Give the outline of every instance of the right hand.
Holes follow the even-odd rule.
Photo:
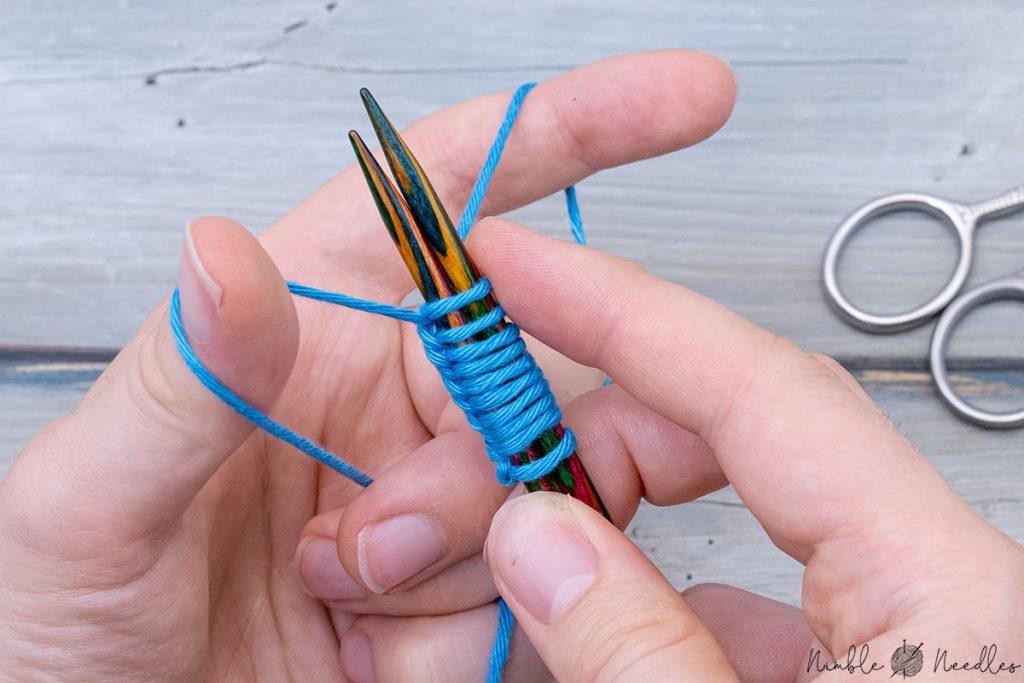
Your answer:
[[[776,546],[804,565],[802,610],[726,585],[697,586],[680,596],[636,546],[593,510],[565,496],[537,492],[508,501],[494,518],[485,550],[495,581],[532,643],[559,681],[690,681],[710,680],[791,681],[818,677],[820,665],[845,660],[852,645],[882,668],[872,678],[891,680],[890,658],[898,647],[923,645],[923,680],[989,680],[990,672],[946,672],[945,665],[978,662],[984,646],[996,645],[991,668],[1024,664],[1024,548],[975,513],[896,429],[849,374],[830,358],[809,354],[692,291],[655,278],[620,258],[535,234],[506,221],[491,220],[481,225],[474,245],[504,307],[524,330],[580,363],[603,369],[616,383],[578,397],[567,409],[567,423],[580,434],[581,455],[613,511],[636,503],[640,496],[660,505],[682,503],[729,482]],[[823,681],[862,678],[840,670],[821,674]]]

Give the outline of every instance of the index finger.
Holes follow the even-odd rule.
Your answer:
[[[472,247],[479,266],[492,281],[496,295],[513,321],[543,342],[579,362],[603,369],[619,386],[663,416],[697,434],[710,446],[725,474],[749,509],[777,539],[809,548],[855,521],[859,529],[885,524],[930,494],[955,497],[935,470],[901,437],[877,408],[858,395],[828,367],[787,340],[778,337],[695,292],[660,279],[619,258],[531,232],[506,220],[490,219],[479,226]],[[899,489],[912,481],[917,495],[913,500]]]
[[[487,194],[481,215],[503,213],[558,191],[599,170],[666,153],[701,142],[723,125],[732,111],[736,85],[729,67],[713,56],[689,50],[662,50],[619,56],[584,65],[538,84],[527,97]],[[296,251],[295,236],[308,235],[312,261],[327,255],[345,259],[347,271],[362,268],[380,282],[382,266],[394,266],[382,274],[398,280],[406,290],[411,286],[380,221],[359,169],[352,165],[325,184],[266,233],[271,242],[281,242],[282,252]],[[466,202],[508,105],[511,91],[479,97],[447,108],[413,124],[402,133],[455,221]],[[322,279],[333,274],[317,269],[321,286],[333,286]],[[300,264],[308,255],[287,254],[286,258]]]

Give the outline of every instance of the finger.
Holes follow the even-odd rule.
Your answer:
[[[658,506],[678,504],[696,499],[726,485],[727,481],[707,444],[696,434],[679,426],[655,412],[617,385],[613,384],[585,394],[565,407],[566,422],[577,437],[578,451],[609,509],[613,520],[623,528],[634,515],[640,498]]]
[[[486,603],[495,597],[487,570],[479,563],[466,564],[481,552],[492,515],[510,494],[496,482],[480,437],[465,426],[431,440],[378,477],[373,486],[359,493],[345,509],[321,514],[305,526],[302,540],[297,562],[310,595],[360,613],[419,614],[460,610]],[[566,406],[565,421],[578,437],[578,452],[613,519],[623,528],[632,517],[642,496],[660,506],[691,500],[725,484],[724,476],[702,440],[653,412],[617,386],[609,386],[587,393]]]
[[[661,50],[614,57],[583,66],[539,84],[531,94],[510,136],[507,148],[489,191],[483,215],[502,213],[557,191],[599,170],[653,157],[693,145],[711,136],[729,118],[735,99],[735,82],[730,68],[715,56],[688,50]],[[456,106],[451,112],[460,130],[480,131],[465,147],[451,145],[447,130],[439,137],[424,125],[424,151],[460,165],[475,180],[511,93],[500,93]],[[469,193],[470,183],[448,183],[443,184],[442,197],[461,207]],[[445,167],[440,168],[441,175],[451,177]]]
[[[823,365],[844,384],[847,388],[868,405],[873,407],[875,405],[868,394],[860,384],[841,363],[832,357],[824,354],[816,353],[812,353],[811,356],[817,361]]]
[[[735,83],[729,67],[710,55],[684,50],[663,50],[620,56],[586,65],[541,83],[530,93],[509,140],[499,168],[490,187],[482,215],[504,212],[559,190],[600,169],[666,153],[699,142],[717,130],[729,117],[735,96]],[[408,288],[409,281],[380,222],[359,170],[353,166],[343,171],[263,235],[272,247],[285,247],[280,254],[289,267],[314,257],[321,263],[325,253],[332,259],[345,259],[346,270],[367,273],[362,291],[375,292],[378,285]],[[509,102],[510,91],[472,99],[429,116],[402,133],[426,171],[445,206],[457,218],[481,167]],[[317,275],[328,284],[345,281],[341,272],[318,269]],[[297,245],[296,236],[310,237]]]
[[[307,559],[306,555],[321,539],[313,538],[302,548],[301,577],[308,593],[319,591],[315,597],[330,608],[359,615],[418,616],[437,616],[462,612],[492,603],[499,596],[480,552],[410,588],[384,595],[373,594],[350,578],[340,579],[315,567],[311,572],[306,563],[317,561]],[[320,561],[320,567],[332,566],[332,572],[342,565],[335,558],[329,566],[327,560],[328,552],[337,557],[336,545],[324,539],[321,551],[325,559]],[[352,588],[337,592],[340,581],[347,581]],[[325,594],[340,596],[333,598],[320,598]]]
[[[186,506],[222,462],[253,431],[253,427],[198,381],[182,360],[169,328],[166,305],[159,307],[99,379],[75,412],[57,421],[30,443],[8,475],[7,496],[36,496],[40,490],[48,491],[48,506],[10,503],[12,509],[31,511],[42,518],[20,523],[33,535],[45,536],[40,530],[60,531],[58,538],[81,544],[87,552],[102,552],[94,543],[121,545],[127,539],[146,538],[171,529]],[[286,381],[297,349],[298,332],[295,312],[288,292],[274,264],[252,236],[238,224],[222,218],[206,218],[191,223],[183,246],[179,282],[182,321],[192,347],[207,368],[248,402],[268,410]],[[88,533],[74,534],[77,525]]]
[[[735,97],[735,84],[729,67],[710,55],[684,50],[667,50],[621,56],[584,66],[538,85],[529,95],[486,196],[481,215],[502,213],[557,191],[597,171],[691,146],[711,135],[727,120]],[[445,205],[457,220],[509,100],[509,93],[501,93],[456,105],[411,127],[406,137],[433,180]],[[433,427],[448,398],[435,370],[426,360],[413,328],[403,330],[406,374],[418,411],[427,425]],[[563,362],[542,366],[556,390],[576,373]],[[385,254],[374,261],[394,264],[398,263],[384,243]],[[408,275],[397,271],[396,279],[408,288]],[[543,360],[543,344],[529,346]],[[453,137],[451,130],[470,131]],[[355,205],[371,207],[367,199]],[[362,187],[350,191],[366,194]]]
[[[423,445],[379,477],[375,484],[351,501],[342,515],[338,535],[338,553],[347,571],[372,593],[383,594],[414,585],[480,551],[490,518],[510,491],[494,482],[492,463],[488,460],[481,437],[470,429],[463,429],[442,434]]]
[[[478,229],[474,251],[482,270],[489,273],[497,296],[514,321],[546,344],[584,364],[602,367],[619,386],[665,417],[700,436],[710,446],[729,481],[769,532],[803,548],[851,530],[865,533],[891,527],[891,519],[934,505],[963,508],[938,474],[893,428],[880,412],[840,380],[834,372],[791,343],[749,323],[722,306],[691,291],[650,276],[626,261],[588,249],[538,235],[506,221],[492,219]],[[903,495],[906,482],[914,481],[915,497]]]
[[[481,680],[484,676],[497,618],[495,605],[488,604],[477,608],[438,617],[392,618],[376,616],[353,617],[345,611],[341,647],[343,671],[351,682],[425,679],[434,680]],[[789,681],[806,679],[805,664],[813,642],[801,612],[795,608],[728,586],[705,584],[686,590],[682,596],[720,644],[742,681]],[[504,680],[546,680],[550,675],[532,646],[518,627],[514,632]]]
[[[489,657],[497,621],[497,607],[494,603],[468,611],[445,616],[400,618],[376,616],[359,617],[341,638],[341,657],[343,674],[350,683],[371,683],[375,681],[479,681],[487,679]],[[508,662],[502,680],[508,683],[530,682],[550,679],[550,674],[520,629],[516,629],[511,639]]]
[[[683,592],[684,599],[709,630],[722,648],[741,681],[751,681],[787,683],[797,680],[806,673],[806,660],[814,639],[802,612],[797,608],[730,586],[719,584],[699,584]]]
[[[735,674],[714,637],[666,579],[636,546],[591,508],[564,495],[540,492],[523,496],[507,503],[493,520],[485,554],[497,586],[525,632],[556,679],[561,681],[620,680],[736,680]]]

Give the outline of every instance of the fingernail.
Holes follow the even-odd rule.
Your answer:
[[[179,270],[178,285],[180,296],[182,323],[191,343],[202,346],[212,340],[222,296],[222,289],[208,273],[198,255],[194,242],[191,225],[187,226]]]
[[[511,490],[504,503],[498,509],[492,518],[491,523],[491,528],[496,530],[502,517],[513,507],[511,502],[527,494],[527,492],[523,483],[519,481]],[[485,539],[482,554],[485,563],[490,564],[488,549],[492,534],[490,532]]]
[[[598,571],[598,556],[596,550],[577,524],[569,507],[570,503],[566,496],[549,493],[532,493],[507,503],[495,521],[488,539],[488,557],[509,593],[541,624],[551,624],[569,609],[594,584]]]
[[[308,595],[321,600],[355,600],[367,597],[367,591],[346,572],[339,558],[335,540],[313,537],[306,537],[300,542],[296,555],[300,576]]]
[[[372,649],[369,637],[364,631],[358,628],[354,628],[345,633],[342,644],[342,668],[346,679],[352,683],[374,683],[374,669],[372,655]]]
[[[361,576],[365,584],[376,593],[383,594],[437,561],[445,554],[447,545],[440,527],[428,517],[418,514],[406,514],[368,525],[361,530],[358,536],[358,564]]]

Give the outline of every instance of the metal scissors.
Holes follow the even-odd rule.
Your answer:
[[[1024,209],[1024,184],[985,201],[969,206],[926,194],[898,193],[872,200],[856,210],[840,224],[827,246],[822,263],[822,282],[826,298],[835,311],[848,323],[867,332],[887,334],[913,329],[941,314],[931,338],[929,359],[933,378],[941,397],[952,411],[965,420],[990,428],[1012,428],[1024,426],[1024,409],[1007,412],[990,412],[968,404],[954,392],[947,373],[946,350],[953,329],[971,311],[992,301],[1007,299],[1024,299],[1024,271],[977,286],[960,295],[971,269],[973,260],[974,234],[979,223],[1008,215]],[[838,262],[843,249],[853,234],[867,223],[883,215],[898,211],[919,211],[935,217],[953,229],[959,240],[958,262],[950,278],[934,297],[909,311],[890,315],[873,314],[858,308],[843,293],[838,283]]]

